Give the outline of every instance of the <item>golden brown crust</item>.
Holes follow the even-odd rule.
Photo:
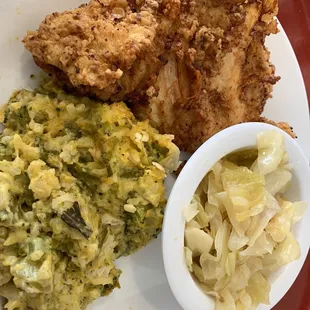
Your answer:
[[[276,23],[271,19],[277,11],[277,1],[222,1],[210,1],[195,0],[190,9],[190,13],[182,12],[180,16],[180,22],[174,42],[168,56],[168,63],[160,70],[158,78],[154,88],[160,91],[146,101],[146,106],[134,100],[132,106],[138,116],[151,119],[153,125],[159,128],[161,132],[174,134],[176,138],[175,142],[182,150],[194,151],[205,141],[220,130],[232,125],[258,119],[262,112],[266,101],[270,96],[273,86],[279,79],[275,74],[275,70],[269,61],[269,53],[264,45],[266,35],[277,32]]]
[[[37,31],[30,31],[24,39],[24,45],[34,56],[37,64],[58,80],[61,75],[61,81],[70,88],[78,90],[82,94],[92,93],[103,99],[121,100],[126,94],[131,92],[138,87],[141,82],[147,80],[153,71],[157,71],[162,64],[159,57],[165,45],[157,35],[161,35],[162,29],[155,17],[154,11],[157,11],[158,3],[154,1],[149,1],[140,6],[132,7],[124,0],[92,0],[88,5],[84,5],[72,11],[51,14],[43,21]],[[170,16],[164,18],[168,25]],[[173,5],[173,11],[178,9]]]
[[[275,122],[264,117],[261,117],[257,120],[260,122],[262,122],[270,124],[277,127],[281,129],[287,133],[293,138],[297,138],[296,134],[294,133],[293,129],[288,123],[284,122]]]
[[[24,41],[25,45],[33,54],[37,64],[68,88],[84,95],[94,96],[104,100],[126,100],[139,119],[150,119],[151,123],[163,133],[171,133],[175,135],[177,145],[183,150],[192,152],[210,137],[222,129],[237,123],[258,120],[272,91],[272,87],[279,79],[275,74],[275,68],[269,63],[269,53],[264,45],[266,36],[278,31],[274,18],[278,10],[278,0],[129,0],[92,0],[89,4],[70,12],[58,13],[48,16],[37,31],[28,33]]]

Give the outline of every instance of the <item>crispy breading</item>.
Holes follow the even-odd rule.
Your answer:
[[[88,4],[74,10],[48,16],[37,31],[28,33],[24,41],[26,48],[31,51],[37,64],[53,76],[54,80],[79,93],[97,97],[103,100],[126,100],[139,119],[150,119],[151,123],[163,133],[175,134],[176,144],[183,150],[192,152],[210,137],[222,129],[241,122],[260,121],[264,106],[272,91],[272,87],[279,79],[275,74],[275,70],[269,61],[269,53],[265,47],[265,36],[278,32],[275,17],[278,11],[278,0],[133,0],[93,0]]]
[[[55,80],[60,81],[70,89],[77,89],[80,94],[89,94],[94,95],[104,100],[122,100],[124,96],[137,88],[140,83],[145,83],[154,71],[158,71],[161,64],[160,57],[165,44],[160,38],[167,29],[158,24],[154,11],[158,9],[158,3],[154,1],[149,1],[148,5],[141,6],[139,12],[129,5],[126,0],[113,0],[109,1],[93,0],[88,5],[84,5],[74,10],[61,13],[54,13],[46,17],[37,31],[29,31],[24,40],[25,47],[31,51],[37,64],[47,72],[52,75]],[[169,27],[169,15],[162,20]]]
[[[257,120],[258,122],[262,122],[270,124],[278,127],[287,133],[293,138],[297,138],[297,136],[293,130],[293,127],[289,126],[289,124],[285,122],[278,122],[278,123],[268,119],[264,117],[262,117]]]
[[[205,141],[220,130],[237,123],[259,120],[265,104],[272,91],[272,87],[279,78],[275,76],[275,71],[269,60],[269,53],[264,45],[266,35],[277,32],[276,22],[273,18],[277,12],[277,1],[237,1],[233,5],[231,1],[207,1],[197,0],[189,12],[181,13],[175,47],[169,53],[167,64],[161,69],[156,83],[151,87],[159,92],[150,92],[149,98],[140,98],[140,102],[134,98],[132,107],[137,115],[141,118],[149,118],[154,126],[162,132],[175,134],[176,143],[182,149],[189,151],[194,151]]]

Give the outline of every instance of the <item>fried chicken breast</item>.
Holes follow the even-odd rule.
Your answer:
[[[277,1],[269,1],[269,6],[261,1],[252,1],[242,4],[230,1],[207,1],[197,0],[189,12],[181,13],[180,24],[175,45],[170,52],[167,64],[161,69],[154,88],[157,92],[145,92],[150,94],[149,99],[139,100],[133,100],[133,109],[140,118],[147,116],[160,131],[174,134],[176,138],[176,144],[187,151],[194,151],[205,141],[220,130],[237,123],[259,120],[265,104],[271,93],[273,84],[278,80],[274,73],[274,68],[269,61],[269,54],[264,45],[266,35],[277,32],[276,22],[272,19],[277,12]],[[150,104],[144,105],[145,101]]]
[[[77,91],[81,94],[92,95],[104,100],[123,100],[125,96],[138,88],[141,83],[146,84],[153,72],[157,72],[162,65],[160,56],[165,49],[165,40],[160,39],[170,34],[171,14],[162,17],[159,25],[156,14],[159,4],[154,1],[147,5],[142,5],[136,8],[125,0],[93,0],[87,5],[83,5],[75,10],[49,15],[41,24],[38,31],[28,33],[24,40],[25,47],[33,54],[35,62],[55,79],[59,83]]]
[[[25,47],[32,53],[36,62],[60,84],[83,95],[94,96],[104,101],[125,100],[139,119],[149,119],[151,123],[163,133],[175,134],[176,144],[183,150],[192,152],[210,137],[222,129],[238,123],[252,121],[265,121],[260,116],[276,82],[280,79],[275,76],[275,68],[269,63],[269,53],[264,45],[266,35],[278,32],[275,17],[278,11],[278,0],[273,0],[93,0],[75,10],[49,15],[36,31],[29,32],[24,40]]]

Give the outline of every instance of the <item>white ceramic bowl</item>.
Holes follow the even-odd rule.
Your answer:
[[[170,195],[166,209],[163,230],[163,256],[165,269],[168,281],[174,295],[181,306],[186,310],[214,309],[214,299],[204,294],[200,288],[196,285],[187,268],[184,257],[184,232],[185,222],[182,212],[183,208],[190,203],[195,191],[202,179],[215,163],[224,156],[239,149],[256,146],[256,135],[264,131],[273,130],[280,131],[284,136],[287,151],[291,162],[294,166],[293,175],[293,182],[285,196],[292,201],[303,200],[308,202],[308,209],[303,219],[295,225],[293,232],[301,247],[301,255],[300,259],[284,267],[272,276],[269,280],[272,285],[270,296],[270,305],[260,305],[258,309],[270,309],[283,297],[295,280],[302,267],[308,253],[310,242],[310,193],[309,189],[310,179],[310,169],[301,149],[295,140],[279,128],[263,123],[246,123],[230,127],[215,135],[201,146],[193,155],[187,163],[178,177]]]

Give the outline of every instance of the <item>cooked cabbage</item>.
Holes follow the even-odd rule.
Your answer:
[[[257,137],[257,147],[258,151],[257,166],[258,171],[261,175],[265,175],[272,172],[276,170],[280,164],[285,154],[285,149],[284,138],[282,134],[278,132],[274,131],[261,132]]]
[[[208,234],[202,230],[198,228],[191,227],[186,229],[185,234],[185,238],[187,246],[193,253],[194,256],[200,255],[203,253],[208,253],[210,250],[212,246],[213,242],[213,238]]]
[[[233,228],[228,242],[229,251],[236,252],[245,246],[249,242],[249,238],[246,236],[239,237],[241,236],[236,232],[235,228]]]
[[[255,272],[251,277],[249,280],[246,290],[249,294],[251,296],[252,302],[252,306],[256,306],[260,304],[261,303],[265,304],[269,304],[270,285],[267,279],[259,272]]]
[[[219,310],[225,310],[229,309],[230,310],[236,310],[236,307],[235,302],[233,297],[228,289],[223,289],[221,292],[220,296],[221,297],[216,299],[216,309]]]
[[[266,204],[264,210],[257,216],[252,218],[252,221],[250,226],[248,230],[247,231],[247,235],[249,236],[249,240],[248,245],[253,246],[256,241],[262,234],[269,222],[275,215],[277,213],[280,211],[280,207],[277,201],[271,194],[266,191],[265,193],[266,195]]]
[[[199,212],[198,208],[198,204],[194,202],[184,208],[183,213],[184,216],[187,222],[191,221]]]
[[[193,271],[193,266],[192,268],[193,262],[193,253],[188,247],[184,247],[185,257],[186,264],[188,268],[192,273]]]
[[[242,222],[249,217],[259,214],[263,210],[265,203],[266,199],[265,194],[265,182],[264,177],[255,172],[252,171],[245,167],[239,167],[235,165],[231,164],[229,166],[225,165],[224,171],[222,173],[222,180],[224,189],[227,193],[233,207],[233,211],[236,216],[237,221]]]
[[[216,300],[216,310],[235,309],[239,310],[254,309],[261,303],[269,304],[270,285],[267,279],[270,273],[300,257],[299,245],[291,231],[294,224],[300,220],[306,211],[307,206],[305,202],[289,202],[281,196],[289,185],[292,178],[292,166],[289,162],[282,135],[277,132],[271,131],[260,134],[257,138],[257,150],[243,150],[229,155],[217,162],[200,184],[189,206],[184,211],[187,222],[185,228],[185,257],[186,263],[195,280],[206,294],[213,296]]]
[[[274,196],[278,193],[283,193],[292,180],[292,174],[290,171],[283,168],[280,168],[276,170],[266,175],[265,174],[266,189],[270,194]]]
[[[300,258],[300,248],[299,244],[292,233],[290,231],[286,237],[284,241],[277,245],[272,253],[264,256],[263,261],[263,266],[264,266],[263,270],[266,275],[268,275],[272,272],[277,270],[281,267],[290,263]]]

